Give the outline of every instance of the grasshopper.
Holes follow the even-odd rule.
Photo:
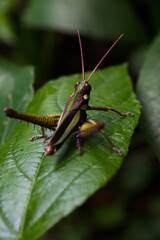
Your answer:
[[[36,139],[44,137],[44,128],[50,129],[54,131],[52,135],[44,140],[42,144],[44,144],[49,138],[49,142],[45,148],[45,155],[50,155],[55,153],[62,145],[65,141],[73,132],[78,131],[76,136],[77,142],[78,152],[81,153],[82,149],[80,143],[80,139],[86,136],[94,133],[100,131],[108,141],[110,146],[114,152],[118,153],[121,157],[123,155],[121,151],[115,147],[110,139],[103,130],[104,122],[100,121],[96,122],[94,120],[87,118],[87,114],[86,111],[96,110],[101,111],[112,111],[118,114],[123,117],[126,117],[127,115],[134,116],[134,114],[129,112],[127,113],[122,113],[117,110],[110,107],[98,106],[89,106],[89,100],[90,96],[91,86],[88,82],[91,77],[101,63],[114,46],[120,39],[123,35],[123,34],[118,38],[104,55],[93,70],[89,76],[87,80],[85,80],[84,62],[83,55],[81,40],[79,31],[77,29],[80,48],[82,67],[82,81],[75,84],[75,90],[66,103],[65,108],[62,114],[55,114],[46,116],[44,115],[32,114],[20,112],[10,108],[5,108],[4,111],[8,117],[23,120],[41,126],[42,134],[40,135],[31,137],[30,140]]]

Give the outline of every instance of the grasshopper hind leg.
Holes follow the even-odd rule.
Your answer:
[[[123,154],[120,150],[115,147],[110,139],[104,131],[102,128],[100,131],[104,136],[107,140],[109,144],[113,151],[119,154],[119,156],[123,156]]]

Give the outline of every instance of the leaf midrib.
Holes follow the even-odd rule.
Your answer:
[[[28,210],[30,200],[31,200],[33,189],[34,191],[35,184],[36,184],[40,169],[44,159],[45,155],[45,154],[44,152],[40,161],[39,165],[35,174],[34,180],[31,187],[29,196],[28,197],[27,204],[26,202],[26,207],[23,214],[22,221],[20,222],[22,222],[19,232],[19,238],[18,238],[19,240],[23,239],[23,235],[25,223]]]

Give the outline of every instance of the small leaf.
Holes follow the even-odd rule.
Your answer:
[[[65,31],[75,33],[78,27],[81,33],[96,37],[105,38],[115,39],[115,35],[112,33],[120,34],[125,33],[127,36],[126,40],[132,42],[146,42],[147,38],[145,28],[142,23],[140,19],[138,19],[137,15],[133,10],[133,8],[130,2],[126,0],[84,0],[78,1],[72,0],[68,1],[60,0],[52,0],[48,1],[44,0],[31,0],[25,12],[23,17],[23,21],[28,25],[35,27],[40,27],[44,29],[48,28],[61,29]]]
[[[137,90],[140,101],[141,99],[142,105],[142,119],[141,124],[144,131],[147,137],[149,142],[157,155],[159,159],[160,157],[160,104],[160,34],[154,41],[151,46],[147,54],[143,65],[141,70],[140,75],[137,86]]]
[[[48,229],[86,200],[92,194],[101,187],[105,185],[118,170],[123,160],[117,153],[113,152],[108,143],[100,133],[96,133],[81,140],[83,154],[79,155],[77,151],[75,135],[71,136],[55,154],[51,156],[44,156],[44,147],[41,139],[30,142],[29,138],[40,133],[40,127],[36,126],[36,130],[31,124],[27,129],[26,123],[22,122],[18,124],[12,137],[0,148],[1,156],[0,169],[1,173],[0,184],[0,238],[4,240],[6,236],[10,239],[36,239]],[[133,112],[136,117],[122,117],[112,112],[102,112],[92,111],[88,112],[88,116],[96,121],[101,120],[105,122],[105,130],[116,146],[126,155],[133,131],[137,124],[140,113],[140,105],[133,91],[131,82],[126,70],[126,65],[121,65],[96,72],[90,81],[92,88],[90,105],[98,105],[111,106],[123,112]],[[82,78],[81,74],[76,75],[60,77],[57,81],[47,82],[36,94],[28,109],[28,112],[40,114],[48,114],[61,113],[65,106],[67,100],[74,90],[74,84]]]
[[[1,0],[0,3],[0,39],[7,44],[12,45],[14,44],[16,40],[16,36],[13,22],[11,18],[11,12],[14,7],[15,7],[19,0]]]
[[[33,82],[33,68],[31,67],[19,67],[1,58],[0,59],[0,117],[1,121],[0,128],[0,141],[1,145],[12,133],[17,123],[18,122],[5,117],[3,110],[6,107],[10,107],[18,109],[22,111],[25,111],[27,106],[29,102],[33,96],[33,90],[32,86]]]

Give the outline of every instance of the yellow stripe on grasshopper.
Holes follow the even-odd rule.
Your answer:
[[[76,125],[79,121],[80,117],[80,113],[81,113],[79,109],[69,125],[68,126],[65,130],[63,134],[59,140],[55,143],[53,144],[56,145],[57,145],[64,141],[64,140]]]

